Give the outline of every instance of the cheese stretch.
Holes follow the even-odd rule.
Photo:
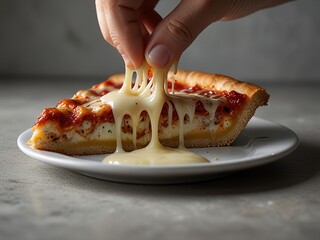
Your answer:
[[[198,96],[193,96],[189,94],[178,94],[174,93],[174,85],[172,92],[168,94],[167,79],[169,68],[165,69],[153,69],[153,77],[148,80],[148,74],[149,66],[145,63],[140,69],[134,70],[126,69],[125,78],[123,85],[119,90],[111,92],[101,97],[101,103],[111,105],[115,121],[117,146],[115,153],[108,156],[103,160],[104,163],[117,165],[121,164],[138,165],[161,165],[176,164],[205,163],[209,161],[203,157],[190,151],[184,147],[184,128],[188,128],[187,124],[191,125],[195,114],[196,102],[200,100],[210,115],[210,119],[214,119],[216,109],[219,103],[219,99],[209,99],[205,97]],[[142,111],[146,111],[149,115],[151,127],[151,142],[144,148],[128,152],[124,152],[121,141],[121,128],[124,116],[129,115],[132,121],[133,135],[133,144],[136,145],[137,128]],[[165,147],[160,143],[158,135],[158,126],[160,116],[163,106],[166,102],[169,106],[168,111],[168,128],[171,129],[173,108],[176,109],[179,119],[179,145],[178,149]],[[134,82],[134,73],[136,77]]]

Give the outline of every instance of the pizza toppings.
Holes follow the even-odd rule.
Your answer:
[[[82,122],[86,120],[91,122],[91,124],[102,123],[106,122],[115,123],[111,106],[107,104],[101,104],[100,97],[112,91],[119,90],[123,83],[116,83],[111,80],[107,80],[102,83],[94,85],[92,89],[79,91],[73,98],[60,101],[55,108],[47,108],[41,113],[36,122],[35,125],[42,125],[48,122],[55,122],[63,130],[74,128],[82,124]],[[216,119],[221,119],[225,114],[230,116],[237,113],[245,104],[248,97],[244,94],[242,94],[235,91],[227,92],[220,92],[220,91],[204,89],[197,85],[190,87],[176,80],[175,85],[176,94],[183,93],[190,95],[201,96],[211,99],[222,99],[219,103],[216,112]],[[198,100],[195,106],[195,115],[207,115],[209,114],[202,101]],[[90,103],[90,101],[97,101],[99,104],[99,108],[95,108],[95,111],[91,111],[90,106],[93,105],[82,106],[85,104]],[[172,122],[178,121],[179,119],[174,103],[172,109]],[[161,116],[168,116],[169,106],[167,101],[163,106]],[[169,79],[168,84],[168,92],[171,92],[172,83]],[[168,122],[163,122],[164,126],[168,126]]]

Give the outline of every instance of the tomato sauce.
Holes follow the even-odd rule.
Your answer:
[[[88,102],[88,97],[82,96],[75,96],[74,98],[61,100],[54,108],[46,108],[38,118],[35,124],[40,125],[44,124],[49,121],[57,123],[63,129],[69,129],[81,125],[85,120],[90,121],[92,125],[105,122],[114,123],[114,119],[111,106],[105,104],[101,106],[100,110],[96,112],[91,111],[91,109],[84,107],[83,104]],[[216,119],[220,119],[224,116],[233,116],[242,109],[248,98],[246,95],[233,91],[229,92],[203,89],[198,85],[190,87],[175,81],[174,86],[175,91],[192,94],[201,95],[210,98],[223,98],[216,111]],[[107,80],[102,83],[94,85],[91,90],[84,90],[86,91],[90,91],[90,95],[98,98],[111,91],[110,90],[120,89],[123,83],[116,83],[110,80]],[[209,114],[201,101],[197,101],[196,105],[195,114],[205,116]],[[174,105],[173,107],[172,121],[174,122],[178,120],[178,115]],[[162,110],[162,116],[168,116],[168,104],[165,103]],[[168,80],[168,91],[172,91],[172,82]],[[150,70],[148,74],[152,77],[152,70]],[[160,124],[167,125],[166,120]]]

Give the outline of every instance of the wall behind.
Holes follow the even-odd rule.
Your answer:
[[[185,52],[182,56],[179,68],[221,73],[232,76],[242,80],[257,81],[267,80],[272,81],[312,81],[320,78],[320,0],[301,0],[292,2],[273,8],[261,11],[244,18],[233,21],[216,23],[207,28]],[[93,0],[59,0],[55,1],[47,0],[0,0],[0,76],[92,76],[103,76],[124,71],[123,62],[117,51],[104,42],[96,19],[95,4]],[[164,16],[179,2],[170,0],[160,0],[157,9]]]

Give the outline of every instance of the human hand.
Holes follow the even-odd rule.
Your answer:
[[[154,9],[159,0],[96,0],[97,17],[104,39],[116,48],[122,56],[127,66],[131,68],[139,68],[145,59],[153,67],[161,68],[171,64],[179,58],[182,53],[209,24],[222,19],[227,20],[244,16],[263,8],[275,5],[289,0],[262,0],[258,1],[254,0],[249,1],[237,0],[183,0],[163,19]]]

